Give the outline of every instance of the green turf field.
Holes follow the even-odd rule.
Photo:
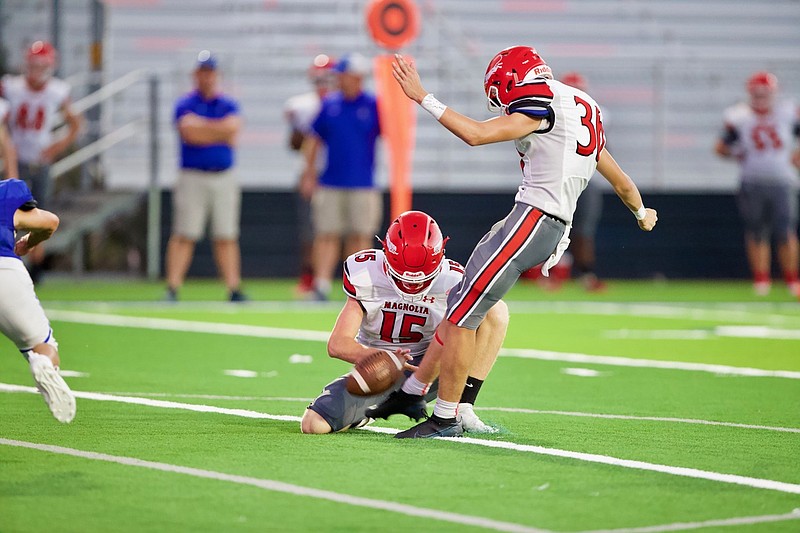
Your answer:
[[[349,369],[346,364],[326,357],[324,340],[342,302],[315,305],[292,301],[292,282],[249,282],[245,288],[254,301],[241,305],[223,303],[224,291],[214,282],[195,282],[186,287],[178,304],[162,304],[163,285],[132,281],[86,282],[50,280],[37,290],[59,340],[66,379],[78,396],[78,415],[70,426],[57,423],[33,388],[27,365],[9,341],[0,341],[0,531],[117,531],[595,531],[655,532],[687,529],[767,531],[800,531],[800,306],[777,284],[768,298],[755,298],[748,283],[612,282],[604,294],[587,294],[571,283],[558,292],[545,292],[533,284],[518,284],[508,297],[512,318],[504,348],[476,403],[476,413],[502,431],[496,435],[425,441],[395,440],[390,433],[411,426],[401,417],[337,435],[311,436],[299,433],[299,417],[325,384]]]

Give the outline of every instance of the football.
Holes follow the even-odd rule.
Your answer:
[[[360,360],[346,378],[346,388],[349,393],[359,396],[368,396],[381,393],[389,389],[402,374],[403,364],[394,354],[379,348]]]

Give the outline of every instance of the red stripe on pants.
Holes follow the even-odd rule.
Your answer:
[[[523,245],[543,213],[537,209],[533,209],[501,250],[490,262],[479,276],[472,283],[466,296],[449,315],[448,320],[457,325],[467,314],[474,304],[484,292],[494,278],[519,250]]]

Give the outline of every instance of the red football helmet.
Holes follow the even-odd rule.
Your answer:
[[[26,53],[26,74],[29,80],[36,85],[45,83],[52,75],[56,64],[57,56],[55,48],[49,43],[45,41],[35,41],[28,49]]]
[[[307,72],[309,81],[316,86],[318,93],[322,96],[330,90],[334,88],[335,80],[333,69],[335,63],[332,58],[325,54],[318,54],[314,59]]]
[[[582,91],[586,91],[587,87],[587,82],[583,75],[577,72],[568,72],[562,75],[559,79],[562,83],[573,87],[578,89]]]
[[[552,71],[534,48],[525,46],[513,46],[500,51],[490,62],[487,68],[484,81],[485,92],[489,101],[488,106],[491,112],[503,112],[510,103],[525,94],[519,94],[519,88],[524,82],[528,82],[537,77],[553,78]]]
[[[444,255],[444,247],[448,239],[443,237],[436,221],[425,213],[418,211],[407,211],[399,216],[389,227],[385,240],[382,241],[387,273],[394,283],[393,285],[400,296],[407,300],[413,301],[421,299],[425,296],[439,273]]]
[[[750,96],[751,106],[756,112],[767,112],[771,109],[778,86],[778,81],[775,75],[765,71],[761,71],[753,74],[747,81],[747,89]]]

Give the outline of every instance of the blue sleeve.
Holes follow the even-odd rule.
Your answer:
[[[326,112],[327,107],[324,102],[317,116],[313,122],[311,126],[313,131],[320,137],[324,137],[325,132],[326,120],[327,113]]]
[[[2,186],[0,186],[0,202],[2,205],[2,217],[4,221],[10,220],[13,227],[13,216],[16,210],[27,203],[33,201],[33,197],[25,182],[17,179],[8,179],[2,181]]]
[[[187,98],[181,98],[177,103],[175,107],[174,118],[174,122],[177,123],[180,118],[191,111],[189,107]]]
[[[240,107],[237,101],[229,98],[227,101],[227,108],[224,116],[231,115],[240,115]]]

